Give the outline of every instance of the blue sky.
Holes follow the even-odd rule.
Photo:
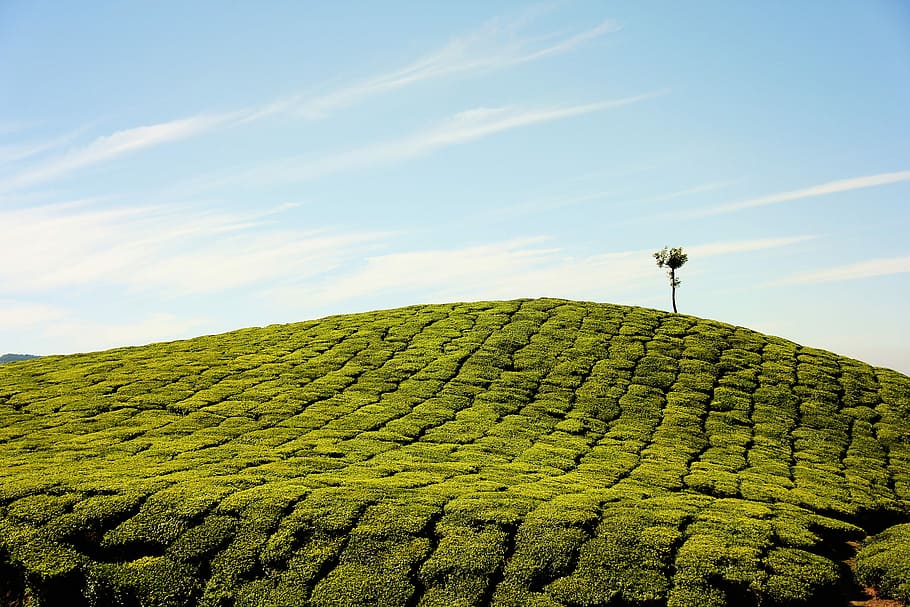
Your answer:
[[[650,254],[665,245],[684,247],[689,254],[678,296],[680,311],[742,325],[910,373],[910,238],[910,10],[904,2],[484,3],[114,2],[55,3],[11,0],[0,5],[0,352],[63,353],[181,338],[245,327],[424,302],[550,296],[669,308],[669,285]]]

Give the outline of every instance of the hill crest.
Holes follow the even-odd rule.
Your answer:
[[[22,586],[15,591],[50,605],[77,594],[85,604],[226,605],[671,605],[830,604],[846,574],[839,562],[848,543],[893,527],[858,555],[862,580],[902,597],[899,550],[910,508],[910,377],[746,329],[688,316],[615,305],[541,299],[408,307],[91,354],[46,358],[0,369],[0,562]]]

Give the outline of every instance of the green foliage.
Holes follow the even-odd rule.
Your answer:
[[[856,573],[860,582],[878,588],[883,596],[900,600],[905,603],[910,603],[910,523],[894,526],[871,538],[862,546],[856,557]]]
[[[506,607],[804,605],[834,597],[842,575],[833,556],[871,521],[906,521],[910,510],[910,378],[738,327],[645,309],[548,299],[409,307],[91,354],[48,357],[0,366],[0,572],[37,606],[68,596],[74,604],[122,606],[499,606]],[[900,524],[868,540],[857,555],[857,576],[884,594],[908,600],[910,529]]]
[[[684,253],[682,248],[677,247],[673,248],[664,247],[663,249],[653,254],[659,268],[667,268],[668,275],[673,293],[673,311],[677,312],[675,296],[675,290],[682,283],[676,275],[676,271],[686,263],[688,259],[688,255]]]
[[[787,548],[776,548],[769,553],[765,560],[769,573],[767,584],[767,596],[777,604],[799,604],[817,600],[821,597],[833,597],[839,580],[839,574],[835,563],[821,556],[802,550]]]

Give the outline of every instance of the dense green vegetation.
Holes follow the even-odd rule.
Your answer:
[[[892,596],[910,604],[910,524],[895,525],[879,535],[869,539],[865,548],[857,555],[857,576],[863,583],[877,588],[887,596]]]
[[[646,309],[546,299],[415,307],[241,331],[151,346],[11,363],[0,368],[0,600],[9,604],[111,606],[484,606],[518,607],[828,605],[839,592],[851,543],[867,539],[856,560],[861,579],[906,600],[910,501],[910,377],[726,324]]]

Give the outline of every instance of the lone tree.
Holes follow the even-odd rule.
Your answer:
[[[682,283],[676,276],[676,270],[685,264],[688,258],[687,254],[680,247],[672,248],[664,247],[663,249],[653,254],[659,268],[668,268],[668,274],[670,281],[672,292],[672,302],[674,314],[677,312],[675,293],[677,287]]]

